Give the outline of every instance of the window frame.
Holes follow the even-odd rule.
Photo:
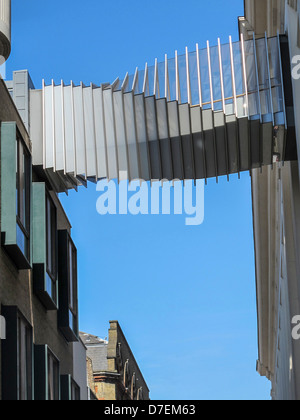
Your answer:
[[[78,384],[71,378],[71,400],[74,401],[79,401],[80,399],[80,388]]]
[[[30,150],[26,142],[18,129],[16,122],[2,122],[1,125],[1,227],[1,242],[2,246],[12,261],[19,270],[28,269],[32,268],[31,236],[31,226],[32,222],[31,213],[31,196],[32,174],[32,159]],[[21,198],[22,190],[25,195]]]
[[[33,388],[33,333],[32,328],[20,312],[19,311],[17,315],[18,329],[18,340],[17,344],[18,354],[18,361],[19,387],[18,391],[19,395],[19,400],[32,400]],[[24,362],[26,370],[25,373],[21,366]],[[22,332],[25,332],[24,342],[22,336]],[[27,395],[24,397],[25,393]]]
[[[71,237],[69,235],[68,240],[68,261],[69,265],[68,276],[69,301],[69,314],[72,319],[72,329],[78,336],[78,328],[74,329],[74,318],[76,323],[78,319],[78,290],[77,257],[77,250]],[[70,270],[72,265],[72,271]],[[70,327],[71,329],[71,324]]]
[[[61,400],[64,401],[80,401],[81,397],[81,393],[79,385],[74,380],[71,375],[62,375],[60,376],[61,388]]]
[[[6,318],[7,331],[6,340],[2,340],[2,353],[1,357],[2,369],[2,400],[30,401],[34,399],[34,357],[33,330],[32,326],[16,306],[2,306],[1,313]],[[22,326],[25,332],[24,340],[22,340],[21,331]]]
[[[59,298],[58,321],[58,325],[65,338],[70,342],[77,342],[79,333],[78,322],[78,284],[77,261],[77,250],[69,232],[66,230],[60,230],[58,233],[58,244],[59,261],[58,282]]]
[[[16,179],[16,215],[17,231],[18,227],[24,236],[25,241],[27,241],[27,253],[24,253],[18,243],[18,232],[17,235],[17,244],[27,260],[30,261],[31,254],[30,245],[31,214],[31,157],[26,145],[18,131],[17,130],[16,141]],[[24,190],[25,196],[21,195]]]
[[[47,400],[50,401],[56,401],[60,399],[60,388],[59,379],[60,375],[59,362],[55,355],[48,348],[47,359],[47,367],[48,373],[47,377],[48,385],[48,396]]]
[[[60,383],[60,361],[49,347],[48,345],[35,345],[34,348],[35,361],[34,368],[34,390],[35,400],[40,401],[60,401],[61,390]],[[56,365],[56,376],[52,375],[53,371],[53,364]]]
[[[57,209],[53,200],[50,194],[46,189],[45,205],[46,203],[46,214],[45,218],[46,224],[46,290],[53,302],[57,304],[57,298],[58,300],[57,292],[58,270],[58,266],[57,262],[58,258],[58,241],[57,218]],[[48,286],[48,279],[51,283],[51,293],[49,293]]]
[[[32,187],[33,193],[33,245],[33,284],[34,292],[38,297],[47,310],[58,310],[58,304],[58,223],[57,208],[53,199],[45,183],[41,182],[34,182]]]

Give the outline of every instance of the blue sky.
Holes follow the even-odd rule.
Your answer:
[[[241,178],[221,179],[218,185],[212,179],[205,188],[205,221],[201,226],[187,227],[184,222],[185,216],[109,216],[100,216],[96,211],[96,203],[99,195],[94,184],[61,198],[73,227],[73,237],[78,249],[80,316],[80,329],[102,337],[107,337],[108,321],[118,319],[150,388],[152,399],[182,400],[203,399],[269,399],[271,385],[256,373],[257,337],[255,279],[250,177],[246,172]],[[41,87],[42,79],[56,81],[94,83],[112,82],[118,76],[123,77],[127,71],[134,72],[136,66],[144,67],[145,62],[154,63],[155,57],[162,61],[165,53],[172,57],[176,49],[183,54],[186,45],[192,51],[196,43],[205,48],[207,38],[214,45],[219,36],[224,43],[231,34],[234,40],[238,40],[237,17],[243,14],[243,0],[180,1],[176,0],[126,1],[72,0],[32,0],[25,2],[13,0],[13,50],[7,66],[8,78],[13,70],[28,69],[37,88]]]

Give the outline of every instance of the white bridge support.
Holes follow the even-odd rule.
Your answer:
[[[166,56],[163,62],[137,70],[132,76],[126,75],[124,79],[100,86],[68,85],[43,84],[42,90],[30,89],[30,134],[33,146],[33,164],[42,167],[52,180],[58,191],[64,191],[85,183],[89,180],[96,181],[104,178],[122,180],[168,180],[205,179],[238,173],[273,164],[274,160],[285,160],[287,125],[280,41],[279,37],[233,42],[230,37],[228,44],[211,47],[208,42],[206,48],[200,50],[197,44],[195,52],[186,51],[182,57],[175,52],[175,58],[170,59]]]

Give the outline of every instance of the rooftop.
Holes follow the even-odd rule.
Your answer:
[[[80,337],[83,342],[87,347],[93,345],[97,345],[101,344],[103,345],[107,345],[108,343],[107,339],[103,339],[97,336],[83,332],[80,332]]]

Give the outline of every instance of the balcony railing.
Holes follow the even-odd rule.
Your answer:
[[[235,114],[239,117],[247,116],[251,117],[259,115],[261,117],[271,114],[284,113],[283,87],[279,37],[245,41],[241,35],[241,41],[233,43],[230,37],[229,43],[221,45],[220,38],[217,46],[211,47],[208,41],[206,49],[199,49],[197,44],[195,51],[190,52],[186,49],[185,55],[179,55],[175,51],[175,58],[169,58],[165,55],[165,61],[151,66],[146,65],[144,70],[137,70],[132,76],[127,74],[123,80],[117,79],[113,84],[114,91],[132,92],[136,95],[154,96],[158,99],[165,98],[169,101],[176,101],[180,104],[188,103],[192,106],[199,106],[204,109],[211,109],[215,111],[222,111],[227,115]]]

